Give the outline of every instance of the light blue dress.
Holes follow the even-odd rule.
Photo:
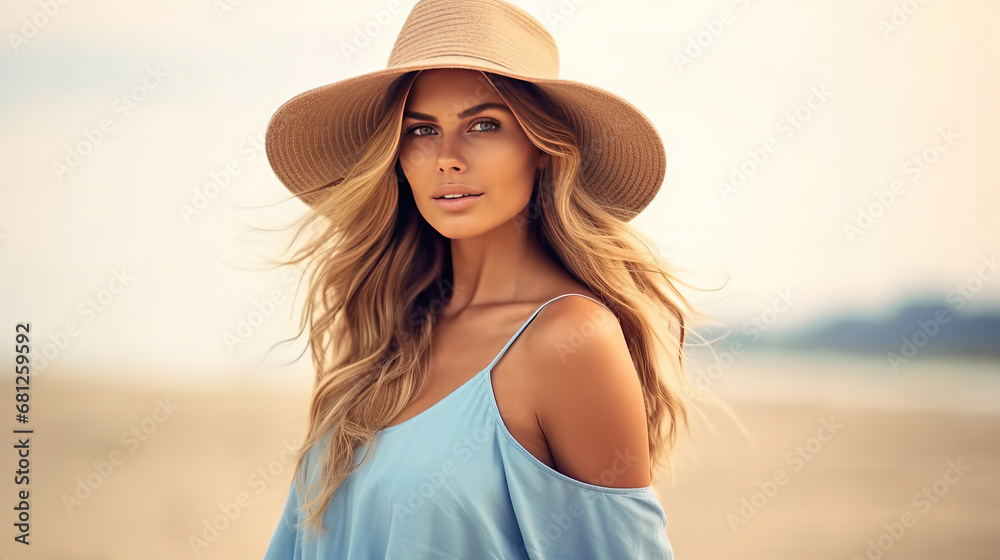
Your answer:
[[[499,414],[490,377],[491,370],[522,331],[549,302],[572,294],[564,294],[545,303],[524,323],[485,369],[416,417],[378,432],[373,456],[335,491],[323,518],[326,534],[298,527],[300,498],[293,483],[282,514],[263,560],[382,560],[386,559],[443,560],[531,559],[558,560],[672,560],[673,553],[665,531],[667,519],[651,488],[614,488],[589,484],[561,474],[535,458],[509,433]],[[311,448],[298,476],[305,473],[305,489],[318,478],[318,459],[328,440]],[[356,463],[364,456],[365,445],[357,450]],[[626,453],[618,456],[623,461],[631,460]]]

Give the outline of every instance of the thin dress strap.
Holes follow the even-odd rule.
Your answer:
[[[521,326],[514,334],[499,353],[492,361],[486,369],[492,370],[496,363],[500,360],[507,350],[520,334],[543,308],[551,302],[564,297],[572,295],[577,295],[594,301],[607,308],[603,303],[586,295],[573,293],[569,293],[555,297],[541,305]]]

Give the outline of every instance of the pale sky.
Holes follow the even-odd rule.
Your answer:
[[[910,297],[945,295],[959,283],[976,289],[964,310],[1000,306],[1000,281],[984,263],[1000,258],[1000,178],[992,156],[999,151],[1000,44],[990,26],[1000,13],[998,4],[930,2],[893,18],[894,3],[852,1],[671,3],[630,0],[517,0],[551,30],[560,48],[562,78],[591,83],[625,97],[648,115],[664,138],[669,166],[661,194],[634,223],[655,238],[688,280],[711,288],[730,282],[716,293],[685,292],[707,312],[723,319],[761,313],[782,292],[796,298],[777,326],[786,328],[838,310],[889,312]],[[256,145],[270,116],[282,102],[308,89],[384,67],[397,32],[415,1],[287,2],[245,0],[220,13],[221,1],[128,2],[118,1],[69,2],[50,16],[33,0],[7,0],[0,16],[0,194],[0,314],[5,325],[30,320],[60,371],[89,366],[158,368],[202,377],[254,367],[271,344],[294,333],[291,278],[282,271],[250,272],[278,247],[250,229],[285,225],[305,208],[297,200],[258,210],[287,196]],[[214,177],[225,185],[193,216],[182,212]],[[270,299],[277,302],[258,327],[238,331]],[[746,170],[745,182],[733,184],[734,168]],[[345,55],[344,44],[354,44],[361,54]],[[289,360],[301,347],[278,354]]]

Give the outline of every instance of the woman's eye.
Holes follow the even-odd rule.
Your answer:
[[[410,129],[410,133],[416,136],[425,136],[433,133],[433,128],[429,126],[425,125],[420,125]],[[418,133],[416,131],[429,131],[431,132]]]
[[[479,132],[491,132],[499,128],[498,124],[492,121],[480,121],[473,124],[473,129]],[[485,130],[481,128],[475,129],[481,125],[487,125],[487,128]]]

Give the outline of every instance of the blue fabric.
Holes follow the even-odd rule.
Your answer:
[[[665,531],[667,519],[651,488],[617,488],[597,486],[568,477],[542,463],[519,444],[502,423],[490,379],[491,370],[522,331],[547,303],[571,294],[565,294],[545,303],[521,326],[488,367],[419,415],[377,433],[372,457],[336,490],[322,519],[326,534],[298,526],[301,501],[293,483],[264,560],[372,560],[376,559],[457,560],[518,559],[557,560],[672,560],[673,552]],[[307,488],[318,478],[320,457],[329,439],[311,448],[301,474]],[[367,445],[357,450],[356,462],[362,461]]]

